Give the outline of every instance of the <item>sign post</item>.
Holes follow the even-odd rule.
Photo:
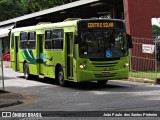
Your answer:
[[[1,78],[0,79],[2,82],[2,86],[3,90],[5,90],[4,83],[4,78],[3,65],[2,52],[2,38],[0,38],[0,59],[1,65],[0,70],[1,68],[0,72],[1,70],[0,74]]]

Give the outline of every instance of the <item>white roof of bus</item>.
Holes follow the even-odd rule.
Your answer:
[[[58,28],[70,26],[76,26],[76,24],[78,20],[72,20],[74,21],[69,21],[63,22],[53,23],[43,24],[32,26],[25,27],[17,28],[12,29],[12,32],[25,31],[30,31],[42,29],[52,29],[54,26],[54,28]]]

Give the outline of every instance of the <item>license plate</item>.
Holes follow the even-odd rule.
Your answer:
[[[111,74],[108,72],[102,72],[102,76],[109,76]]]

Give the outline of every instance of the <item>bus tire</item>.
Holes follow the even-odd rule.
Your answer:
[[[29,68],[28,63],[25,63],[24,66],[24,76],[26,80],[29,80],[31,76],[29,73]]]
[[[64,79],[64,72],[62,67],[59,67],[57,72],[57,76],[58,84],[63,87],[66,85],[66,81]]]
[[[104,85],[109,81],[107,80],[100,80],[102,81],[98,81],[96,82],[100,85]]]

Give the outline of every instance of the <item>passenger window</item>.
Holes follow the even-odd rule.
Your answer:
[[[62,29],[57,29],[53,30],[52,36],[53,34],[52,45],[52,49],[58,49],[62,50],[63,48],[63,44],[64,34],[64,30]]]
[[[51,49],[51,45],[52,35],[52,31],[50,30],[46,31],[45,32],[45,49]]]
[[[20,35],[20,48],[22,49],[26,49],[27,48],[27,44],[28,34],[27,32],[21,32]]]
[[[36,41],[36,32],[29,32],[28,35],[28,39],[27,48],[30,49],[35,49]]]

